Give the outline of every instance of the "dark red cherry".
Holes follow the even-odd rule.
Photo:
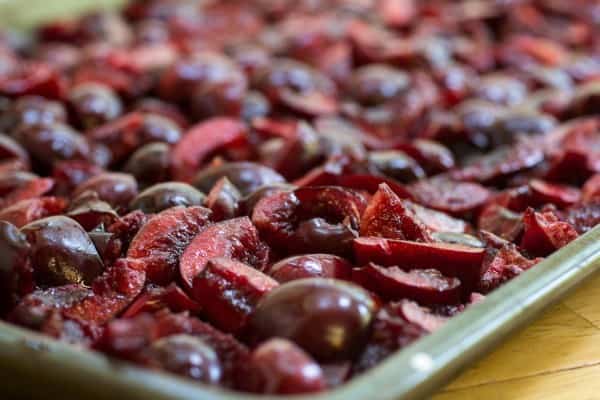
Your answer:
[[[384,64],[371,64],[355,70],[350,82],[349,91],[350,95],[361,104],[368,105],[377,105],[388,101],[406,92],[411,83],[410,76],[401,70]]]
[[[232,162],[214,166],[210,166],[200,171],[196,176],[194,180],[193,185],[202,191],[208,193],[214,185],[220,178],[225,177],[237,188],[239,189],[242,195],[247,195],[255,191],[262,186],[280,183],[284,183],[285,179],[275,171],[269,168],[259,164],[250,162]]]
[[[45,168],[51,167],[54,163],[64,160],[87,160],[91,154],[91,148],[85,137],[67,125],[60,123],[55,123],[46,125],[22,126],[15,132],[15,137],[29,153],[33,160]]]
[[[206,197],[203,193],[188,184],[180,182],[164,182],[149,187],[137,195],[132,201],[130,205],[130,210],[138,209],[148,214],[157,213],[165,209],[177,206],[197,206],[202,205]]]
[[[88,82],[74,86],[70,91],[68,95],[68,99],[76,119],[81,127],[84,129],[94,128],[119,117],[123,111],[123,106],[121,101],[117,94],[109,87],[98,83]]]
[[[421,179],[425,177],[425,172],[415,160],[402,151],[394,150],[388,150],[386,151],[379,151],[371,152],[368,157],[369,162],[378,172],[401,182],[409,182],[415,180]]]
[[[35,280],[38,285],[45,286],[56,286],[71,283],[83,283],[89,285],[104,269],[102,261],[91,239],[82,227],[72,219],[62,216],[54,216],[35,221],[21,228],[31,246],[31,254]]]
[[[0,221],[0,315],[12,308],[16,303],[22,283],[27,277],[22,275],[26,272],[30,247],[24,234],[20,232],[18,228],[6,221]]]
[[[259,340],[277,337],[290,339],[318,360],[322,362],[350,359],[361,351],[369,335],[371,323],[377,310],[377,305],[367,292],[355,285],[335,280],[316,278],[309,278],[286,283],[274,289],[260,301],[250,321],[250,332]]]
[[[259,300],[270,291],[278,285],[277,281],[248,265],[230,258],[212,258],[193,280],[193,287],[190,293],[191,297],[199,304],[206,319],[218,328],[226,332],[234,333],[239,332],[245,325],[249,316],[254,310]]]
[[[323,371],[317,362],[291,341],[279,338],[274,338],[260,345],[252,352],[250,360],[252,374],[248,377],[253,381],[254,390],[267,394],[292,394],[316,392],[326,389],[326,383]]]
[[[218,356],[214,349],[200,337],[183,334],[177,334],[164,337],[153,342],[143,353],[141,357],[144,364],[202,382],[213,384],[218,383],[221,379],[223,373],[220,361]]]
[[[141,187],[146,187],[156,183],[168,180],[170,176],[170,146],[165,143],[155,142],[157,143],[150,143],[141,147],[133,153],[125,165],[123,171],[133,175],[136,179]]]
[[[317,277],[350,280],[352,271],[352,264],[341,257],[329,254],[306,254],[285,258],[267,268],[266,273],[281,283],[299,279]]]
[[[67,121],[67,113],[64,106],[59,102],[46,99],[40,96],[25,96],[17,99],[4,111],[0,117],[0,126],[8,132],[12,132],[18,126],[47,125],[57,122],[64,123]]]
[[[204,51],[179,60],[162,74],[159,87],[160,96],[168,100],[177,102],[188,107],[196,118],[201,119],[217,115],[239,115],[241,104],[247,88],[247,82],[246,77],[242,70],[226,56],[215,52]]]
[[[128,174],[107,172],[95,176],[85,181],[74,189],[73,196],[77,196],[86,191],[93,191],[97,193],[100,199],[108,203],[116,209],[126,209],[131,201],[137,196],[138,192],[137,182],[134,177]]]

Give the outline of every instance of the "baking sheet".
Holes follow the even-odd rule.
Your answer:
[[[483,301],[450,320],[443,328],[390,357],[379,366],[335,390],[320,395],[294,396],[300,400],[351,400],[366,399],[393,400],[422,398],[440,389],[464,368],[477,359],[482,357],[510,333],[534,319],[544,309],[561,298],[570,290],[600,267],[600,226],[592,230],[525,273],[492,293]],[[172,376],[139,368],[109,359],[105,356],[62,343],[5,323],[0,322],[0,381],[5,383],[2,389],[3,394],[24,398],[38,397],[68,399],[185,399],[206,400],[285,399],[281,396],[257,396],[228,392],[204,386]],[[84,11],[92,8],[114,6],[122,0],[0,0],[0,26],[28,28],[42,21]]]

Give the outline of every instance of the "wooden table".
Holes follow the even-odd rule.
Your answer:
[[[498,349],[468,370],[438,394],[432,400],[502,400],[539,399],[550,400],[574,399],[579,400],[600,399],[600,275],[596,275],[565,300],[551,308],[537,321],[529,327],[517,334]]]

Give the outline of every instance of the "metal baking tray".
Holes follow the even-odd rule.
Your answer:
[[[511,333],[530,322],[546,308],[558,300],[600,267],[600,225],[494,292],[482,302],[471,307],[445,324],[442,328],[390,357],[375,368],[334,390],[317,395],[293,396],[298,400],[360,400],[365,399],[392,400],[425,398],[440,389],[474,361],[484,356]],[[291,399],[283,396],[261,396],[238,393],[199,384],[173,376],[136,367],[81,348],[62,343],[15,326],[0,322],[0,376],[3,398],[20,398],[101,399],[206,400]],[[85,10],[92,6],[109,6],[122,2],[118,0],[24,0],[0,1],[0,26],[29,27],[43,19]]]

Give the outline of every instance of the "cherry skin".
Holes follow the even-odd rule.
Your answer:
[[[260,340],[277,337],[290,339],[318,360],[324,362],[350,359],[360,351],[368,338],[372,321],[377,308],[376,303],[368,292],[355,285],[336,280],[319,278],[309,278],[286,283],[272,290],[259,303],[249,322],[250,332]]]

